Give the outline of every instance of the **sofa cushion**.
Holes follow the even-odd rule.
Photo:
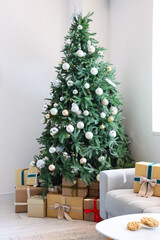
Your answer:
[[[144,209],[144,211],[142,212],[147,213],[160,213],[160,207],[151,207]]]
[[[137,193],[135,193],[134,194],[133,189],[117,189],[119,190],[115,190],[109,191],[106,195],[105,206],[105,210],[110,214],[108,215],[117,216],[124,215],[126,214],[143,213],[145,209],[152,207],[160,207],[160,197],[155,197],[153,196],[149,198],[141,197],[137,196]]]

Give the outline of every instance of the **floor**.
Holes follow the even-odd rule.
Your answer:
[[[50,239],[58,240],[63,239],[68,240],[72,240],[79,239],[77,240],[86,239],[91,239],[100,240],[107,239],[95,231],[95,223],[86,221],[75,220],[71,222],[64,220],[60,220],[53,218],[33,218],[27,217],[27,213],[14,213],[14,200],[13,196],[11,197],[0,197],[0,240],[22,240],[20,239],[29,240],[35,239],[38,240],[52,240]]]

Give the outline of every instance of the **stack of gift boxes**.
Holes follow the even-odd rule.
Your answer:
[[[38,187],[38,178],[39,172],[36,167],[30,166],[29,169],[22,169],[16,170],[15,175],[15,186],[16,184],[15,193],[15,213],[28,212],[28,217],[51,217],[61,219],[65,218],[68,220],[75,219],[99,222],[101,220],[99,214],[99,207],[100,203],[99,198],[99,182],[91,182],[90,186],[87,186],[86,183],[79,178],[73,183],[67,179],[62,178],[62,187],[53,188],[47,189],[49,190],[45,199],[42,196],[43,189],[40,187]]]

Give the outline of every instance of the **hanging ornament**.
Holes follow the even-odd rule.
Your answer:
[[[43,107],[43,109],[45,112],[48,108],[48,105],[46,103]]]
[[[81,121],[77,123],[77,128],[79,129],[83,129],[84,127],[84,123]]]
[[[98,51],[98,55],[100,56],[103,56],[103,51]]]
[[[77,104],[73,103],[71,109],[72,112],[77,113],[79,110],[79,108]]]
[[[116,84],[111,81],[110,79],[106,78],[105,80],[111,85],[114,87],[116,87]]]
[[[65,64],[64,62],[62,66],[63,70],[67,70],[71,67],[70,66],[66,61]]]
[[[61,81],[60,80],[56,80],[53,82],[53,86],[56,88],[59,88],[61,84]]]
[[[76,89],[74,89],[73,92],[74,95],[78,94],[78,90]]]
[[[100,180],[100,175],[98,174],[96,178],[99,183]]]
[[[56,148],[52,146],[49,148],[49,151],[51,154],[56,152]]]
[[[98,96],[99,94],[99,96],[103,94],[103,89],[101,88],[97,88],[95,91]]]
[[[58,103],[54,103],[53,107],[54,105],[54,107],[58,107]]]
[[[83,114],[84,116],[88,116],[89,115],[89,111],[88,110],[84,110]]]
[[[87,163],[87,159],[83,157],[80,159],[80,164],[84,164]]]
[[[50,164],[48,168],[50,172],[51,171],[54,171],[55,169],[55,165],[54,164]]]
[[[60,101],[64,101],[64,97],[62,95],[60,98]]]
[[[46,122],[46,118],[42,118],[41,121],[42,124],[45,124]]]
[[[41,160],[38,160],[36,164],[37,168],[39,168],[40,169],[45,167],[45,161],[43,159],[39,159]]]
[[[89,83],[85,83],[84,87],[85,89],[89,89],[90,85]]]
[[[102,130],[106,128],[105,127],[104,124],[101,124],[100,126],[100,130],[101,128]]]
[[[105,157],[104,156],[100,156],[98,159],[99,162],[101,162],[105,160]]]
[[[70,39],[66,39],[65,44],[71,44],[71,40]]]
[[[97,75],[98,71],[98,69],[94,67],[92,69],[91,67],[90,73],[93,75]]]
[[[69,113],[67,109],[66,109],[62,111],[62,115],[64,116],[68,116]]]
[[[116,136],[116,132],[113,130],[112,129],[109,133],[109,136],[113,138],[117,137]]]
[[[78,57],[83,57],[84,56],[84,52],[82,50],[78,50],[76,53]]]
[[[72,133],[74,130],[74,128],[71,124],[66,127],[66,131],[69,133]]]
[[[106,104],[107,106],[109,102],[108,101],[105,97],[103,100],[102,98],[102,104],[106,106]]]
[[[111,66],[107,66],[107,71],[110,71],[108,72],[112,71],[112,67]]]
[[[52,115],[57,115],[58,111],[57,108],[52,108],[50,111]]]
[[[73,86],[73,81],[69,80],[68,82],[67,80],[67,85],[69,86]]]
[[[48,161],[49,159],[46,155],[44,158],[44,161]]]
[[[49,113],[45,115],[46,119],[50,119],[50,114]]]
[[[68,153],[67,152],[63,152],[63,157],[68,158]]]
[[[83,112],[80,110],[79,110],[75,113],[78,115],[79,115]]]
[[[34,160],[30,162],[30,166],[34,167],[35,165],[35,161]]]
[[[78,30],[82,30],[83,29],[82,25],[78,25],[77,28]]]
[[[91,45],[88,47],[88,52],[92,54],[93,53],[95,52],[95,47]]]
[[[118,109],[114,106],[113,106],[110,108],[110,112],[114,115],[116,115],[118,113]]]
[[[100,117],[103,118],[107,117],[106,116],[106,115],[103,111],[101,114],[100,112]]]
[[[53,136],[57,134],[59,130],[58,129],[57,127],[54,127],[50,129],[50,134]]]
[[[86,132],[85,135],[86,139],[90,140],[91,139],[93,138],[93,133],[89,131],[90,132]]]
[[[108,121],[109,123],[114,121],[114,117],[113,116],[109,116],[111,117],[108,117]]]

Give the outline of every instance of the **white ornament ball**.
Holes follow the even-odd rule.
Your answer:
[[[72,104],[71,110],[72,112],[76,113],[80,110],[79,109],[78,105],[74,104]]]
[[[101,88],[97,88],[95,92],[96,92],[96,94],[100,96],[101,95],[103,94],[103,89]]]
[[[50,134],[53,136],[58,133],[59,129],[58,131],[58,128],[54,127],[50,129]]]
[[[30,166],[34,167],[35,165],[35,161],[34,160],[30,162]]]
[[[49,148],[49,152],[51,153],[55,153],[56,152],[56,148],[52,146]]]
[[[45,155],[44,160],[44,161],[48,160],[47,161],[50,159],[46,156]]]
[[[60,98],[60,101],[64,101],[64,97],[62,95]]]
[[[93,138],[93,133],[91,132],[86,132],[85,135],[86,139],[90,140],[91,139]]]
[[[101,118],[105,118],[106,116],[106,115],[103,111],[100,115]]]
[[[68,116],[69,113],[67,109],[66,109],[62,111],[62,115],[64,116]]]
[[[83,57],[84,56],[84,52],[82,50],[78,50],[76,53],[78,57]]]
[[[66,128],[66,130],[68,133],[72,133],[74,131],[74,127],[72,125],[68,125]]]
[[[77,112],[75,113],[78,115],[79,115],[83,112],[80,110]]]
[[[105,157],[104,156],[100,156],[98,159],[99,162],[101,162],[105,160]]]
[[[93,75],[97,75],[98,71],[98,69],[94,67],[90,69],[92,70],[89,72]]]
[[[84,29],[83,28],[82,25],[78,25],[77,29],[80,30]]]
[[[45,167],[45,161],[43,159],[39,159],[41,160],[38,160],[36,164],[37,168],[39,168],[40,169]]]
[[[46,119],[50,119],[50,114],[49,113],[45,115]]]
[[[107,66],[107,69],[109,72],[112,71],[112,67],[111,66]]]
[[[88,47],[88,52],[92,54],[93,53],[95,52],[95,47],[91,45]]]
[[[68,44],[72,43],[71,42],[71,40],[70,39],[66,39],[65,43]]]
[[[62,66],[63,70],[67,70],[71,67],[70,66],[66,61],[65,64],[64,62]]]
[[[73,92],[74,95],[78,94],[78,90],[76,89],[74,89]]]
[[[103,51],[98,51],[98,55],[100,56],[103,56]]]
[[[98,174],[96,178],[99,183],[100,180],[100,175]]]
[[[81,121],[77,123],[77,128],[79,129],[83,129],[84,127],[84,123]]]
[[[58,111],[57,108],[52,108],[50,111],[52,115],[57,115]]]
[[[111,115],[116,115],[118,113],[118,109],[114,106],[113,105],[110,109],[110,112],[113,114]]]
[[[54,103],[53,107],[54,105],[54,107],[58,107],[58,103]]]
[[[73,81],[69,80],[68,82],[67,80],[67,85],[69,86],[73,86]]]
[[[54,171],[55,169],[55,165],[54,164],[50,164],[48,168],[50,172],[51,171]]]
[[[67,152],[63,152],[63,157],[67,158],[68,157],[68,153]]]
[[[60,80],[56,80],[53,82],[53,86],[56,88],[59,88],[61,84],[61,81]]]
[[[89,115],[89,111],[88,110],[84,110],[83,114],[84,116],[88,116]]]
[[[83,157],[80,159],[80,164],[84,164],[87,163],[87,159]]]
[[[46,118],[42,118],[41,121],[42,124],[45,124],[46,122]]]
[[[43,109],[45,112],[48,108],[48,105],[46,103],[43,107]]]
[[[103,100],[102,98],[102,104],[106,106],[106,104],[107,106],[109,102],[108,101],[105,97]]]
[[[85,89],[89,89],[90,85],[89,83],[85,83],[84,87]]]
[[[109,136],[113,138],[117,137],[116,136],[116,132],[113,130],[112,129],[109,133]]]

